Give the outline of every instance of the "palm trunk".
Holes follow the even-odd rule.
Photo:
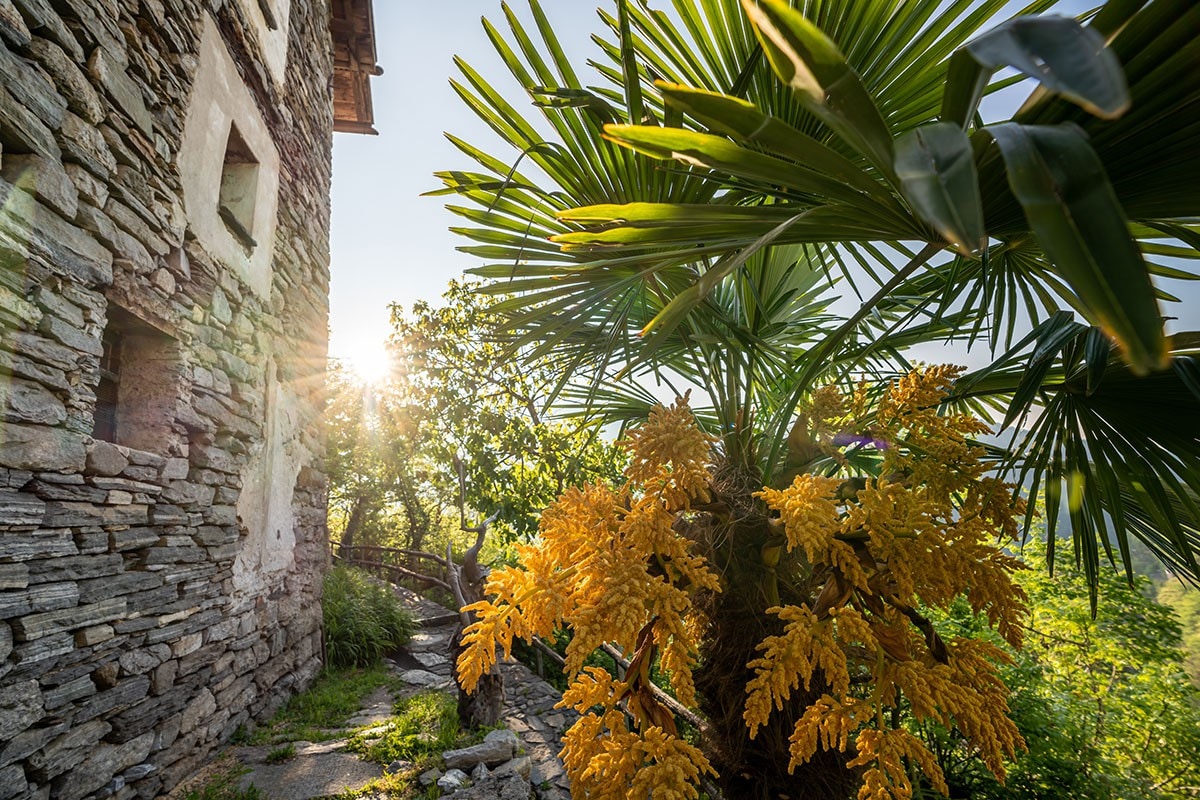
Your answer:
[[[746,665],[758,655],[757,645],[768,636],[782,634],[783,624],[765,609],[774,605],[811,603],[813,594],[807,564],[786,554],[775,567],[768,566],[762,555],[764,547],[776,544],[762,509],[747,495],[740,497],[725,495],[721,502],[739,511],[732,513],[733,523],[711,519],[694,527],[699,545],[723,576],[721,594],[710,597],[705,613],[712,623],[700,654],[700,667],[695,674],[701,709],[711,726],[704,746],[718,773],[727,800],[849,800],[859,788],[858,775],[845,767],[849,757],[840,752],[820,751],[808,762],[789,774],[789,737],[806,708],[822,694],[825,688],[814,681],[811,691],[797,690],[784,710],[777,710],[752,741],[743,718],[746,685],[755,675]]]

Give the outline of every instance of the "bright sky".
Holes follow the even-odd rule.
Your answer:
[[[421,4],[419,12],[400,0],[376,0],[374,6],[378,60],[385,73],[371,82],[378,137],[337,133],[334,140],[331,318],[330,356],[354,360],[370,360],[370,352],[380,349],[389,332],[388,305],[393,302],[408,306],[418,299],[437,300],[448,282],[479,261],[453,249],[466,242],[447,231],[456,219],[442,207],[447,198],[418,196],[439,186],[432,172],[472,165],[442,137],[447,130],[504,158],[491,133],[455,95],[448,80],[456,71],[451,58],[459,54],[484,75],[496,80],[508,74],[490,46],[480,21],[485,14],[505,30],[499,0],[466,0]],[[589,53],[588,31],[597,28],[593,2],[549,3],[543,4],[561,39],[575,53]],[[512,7],[524,12],[525,4],[516,1]]]

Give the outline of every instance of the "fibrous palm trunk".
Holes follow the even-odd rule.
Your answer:
[[[819,750],[809,761],[789,772],[789,737],[806,708],[824,692],[817,675],[808,690],[799,686],[783,710],[777,710],[751,741],[743,715],[746,687],[755,674],[747,665],[760,654],[756,646],[768,636],[782,634],[783,624],[766,609],[778,605],[811,603],[814,592],[807,565],[785,554],[773,567],[765,552],[779,549],[781,543],[769,525],[765,509],[752,496],[753,479],[722,480],[719,469],[715,495],[722,512],[696,521],[691,529],[699,547],[722,576],[722,593],[707,598],[706,614],[711,623],[695,676],[701,707],[710,724],[704,747],[721,777],[722,789],[729,800],[842,800],[853,797],[859,785],[858,776],[845,766],[849,758],[842,752]]]

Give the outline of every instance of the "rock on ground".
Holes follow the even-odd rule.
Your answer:
[[[496,766],[512,759],[521,743],[516,734],[508,730],[497,730],[488,733],[482,743],[465,748],[443,752],[443,757],[447,767],[468,770],[479,764],[486,764],[490,766]]]
[[[472,786],[458,790],[452,796],[454,800],[528,800],[531,792],[531,787],[528,780],[515,773],[505,776],[490,775],[477,782]]]
[[[383,771],[380,765],[365,761],[352,753],[335,750],[345,742],[330,742],[321,744],[297,743],[295,757],[279,764],[268,764],[261,760],[269,748],[244,748],[238,755],[252,770],[240,779],[242,789],[252,785],[262,789],[271,800],[309,800],[358,789],[370,781],[382,777]],[[265,751],[256,761],[253,751]]]

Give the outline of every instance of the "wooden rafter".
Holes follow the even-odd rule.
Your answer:
[[[369,78],[383,73],[376,61],[375,36],[371,0],[332,0],[330,28],[332,40],[334,63],[332,94],[335,131],[376,135]]]

